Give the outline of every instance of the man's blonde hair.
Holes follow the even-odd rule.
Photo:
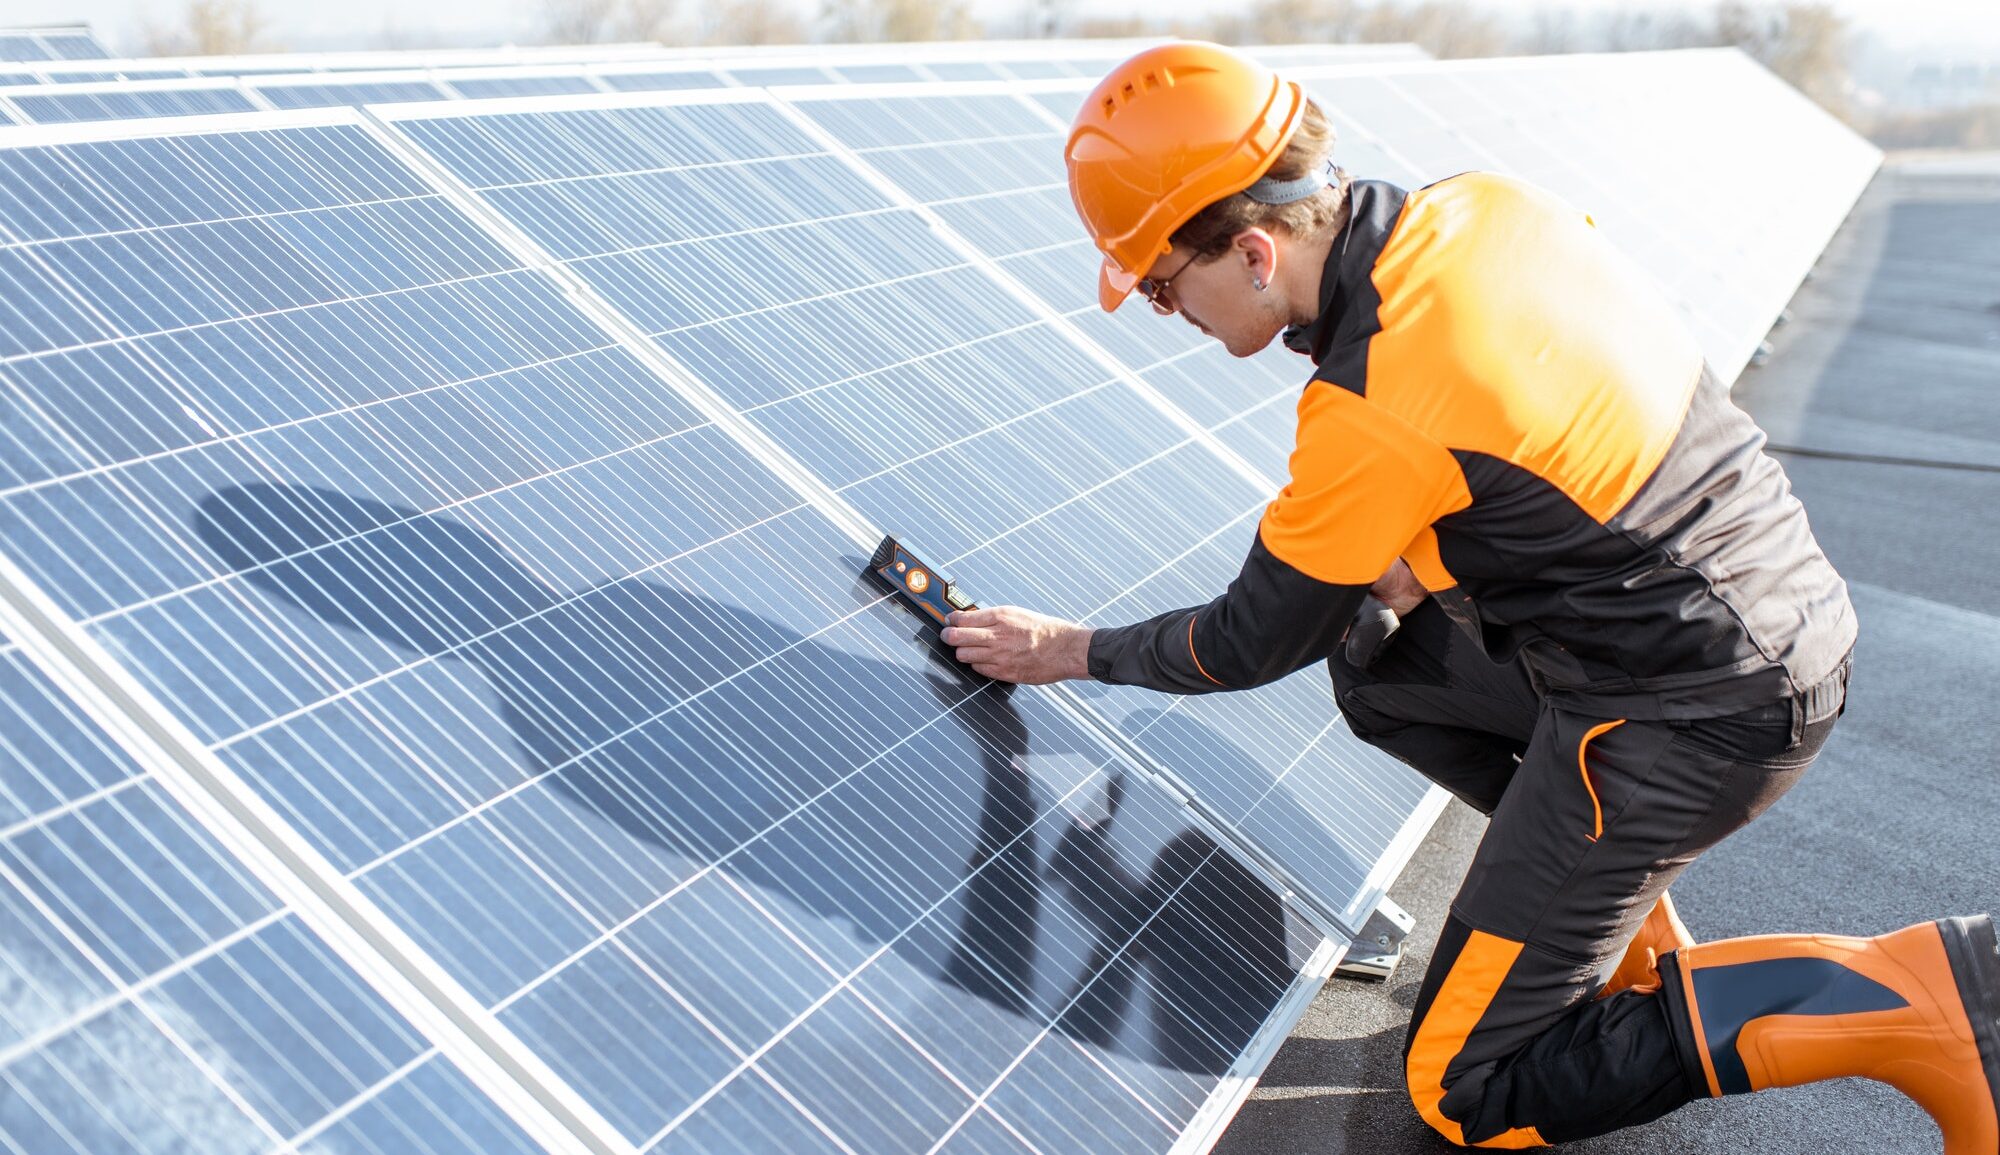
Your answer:
[[[1261,203],[1240,192],[1207,205],[1172,234],[1174,245],[1195,250],[1197,261],[1211,261],[1226,253],[1236,235],[1249,228],[1281,229],[1297,239],[1311,240],[1344,227],[1348,211],[1348,190],[1352,179],[1345,171],[1336,169],[1336,181],[1308,198],[1280,206]],[[1281,181],[1301,179],[1319,170],[1333,151],[1336,130],[1316,104],[1308,98],[1302,111],[1300,124],[1281,155],[1264,174],[1266,178]]]

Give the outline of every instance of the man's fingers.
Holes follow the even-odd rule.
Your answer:
[[[962,647],[955,650],[954,654],[958,661],[970,665],[976,666],[980,663],[989,661],[998,656],[992,649],[985,647]]]
[[[982,607],[973,610],[953,611],[947,619],[951,626],[989,627],[999,623],[998,611],[1000,607]]]
[[[993,644],[995,640],[995,630],[965,626],[948,626],[941,633],[941,639],[945,644],[954,646],[971,645],[985,646]]]

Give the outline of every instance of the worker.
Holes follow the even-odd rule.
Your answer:
[[[1250,689],[1324,660],[1349,728],[1491,817],[1415,1002],[1404,1060],[1408,1091],[1421,1118],[1457,1145],[1518,1148],[1572,1140],[1654,1120],[1691,1100],[1855,1075],[1891,1083],[1927,1110],[1944,1131],[1946,1155],[1997,1155],[2000,1139],[2000,962],[1990,917],[1940,919],[1874,938],[1787,934],[1694,944],[1666,892],[1691,860],[1768,808],[1812,763],[1843,708],[1856,623],[1843,582],[1820,550],[1785,476],[1654,284],[1561,199],[1516,179],[1474,171],[1411,191],[1335,168],[1333,127],[1297,85],[1220,46],[1183,42],[1148,49],[1119,66],[1084,99],[1065,146],[1071,199],[1102,254],[1099,300],[1110,311],[1133,291],[1244,357],[1278,339],[1310,360],[1287,483],[1264,511],[1240,574],[1213,602],[1099,630],[1007,606],[956,614],[943,639],[978,672],[1013,683],[1088,678],[1181,694]]]

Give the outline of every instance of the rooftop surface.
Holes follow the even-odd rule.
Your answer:
[[[1768,430],[1826,552],[1848,581],[1862,625],[1848,711],[1815,768],[1765,816],[1696,862],[1673,889],[1681,912],[1698,939],[1802,930],[1870,935],[1946,914],[2000,913],[2000,727],[1991,702],[2000,685],[2000,397],[2000,154],[1890,160],[1799,292],[1767,363],[1744,374],[1734,395]],[[1403,1033],[1436,933],[1485,822],[1454,802],[1391,894],[1420,920],[1401,968],[1388,984],[1329,983],[1216,1149],[1219,1155],[1371,1155],[1455,1151],[1414,1115],[1399,1079]],[[1853,1080],[1693,1105],[1652,1126],[1563,1147],[1587,1155],[1938,1153],[1939,1133],[1915,1106],[1879,1084]]]

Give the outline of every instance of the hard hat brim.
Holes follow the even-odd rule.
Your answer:
[[[1140,277],[1125,270],[1112,257],[1106,256],[1101,263],[1099,283],[1099,300],[1101,308],[1107,313],[1115,311],[1134,289]]]

